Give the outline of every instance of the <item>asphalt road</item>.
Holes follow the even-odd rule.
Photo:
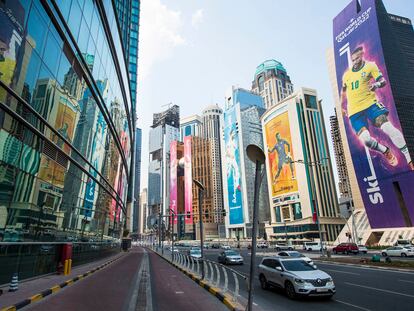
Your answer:
[[[215,297],[202,288],[189,278],[157,255],[150,251],[146,254],[142,248],[136,247],[120,259],[109,265],[104,269],[97,272],[86,278],[66,287],[60,291],[26,307],[25,310],[55,310],[64,311],[68,310],[85,311],[95,310],[116,311],[153,311],[176,310],[189,311],[193,310],[202,311],[209,311],[213,310],[224,311],[229,309]]]
[[[373,310],[377,311],[382,310],[413,310],[414,302],[414,273],[384,270],[372,268],[344,266],[339,264],[328,264],[320,262],[316,262],[318,268],[326,272],[332,276],[336,285],[337,292],[331,300],[326,300],[319,298],[308,298],[294,301],[290,300],[284,295],[283,291],[278,289],[265,290],[261,290],[257,275],[255,276],[254,283],[254,302],[258,309],[265,310],[275,310],[277,305],[277,310],[301,310],[305,308],[308,310]],[[231,267],[247,276],[249,272],[250,251],[242,250],[241,253],[245,260],[245,265]],[[217,261],[217,257],[220,250],[213,250],[209,249],[204,252],[207,259]],[[241,286],[241,295],[247,298],[247,288],[243,283]],[[263,256],[262,250],[260,250],[256,262],[259,264]]]

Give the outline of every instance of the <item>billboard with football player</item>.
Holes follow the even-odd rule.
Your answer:
[[[414,223],[414,179],[413,164],[401,127],[397,113],[384,58],[378,24],[375,0],[366,0],[360,3],[354,0],[333,20],[334,49],[337,80],[347,138],[358,183],[370,224],[372,228],[407,227]]]
[[[287,107],[283,110],[278,109],[265,120],[264,130],[265,132],[267,158],[269,167],[269,180],[272,190],[272,196],[275,197],[280,195],[297,191],[298,187],[294,163],[294,157],[292,141],[290,129],[289,118]]]

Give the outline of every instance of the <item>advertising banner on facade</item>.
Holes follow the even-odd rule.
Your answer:
[[[412,225],[414,221],[414,209],[412,189],[414,189],[414,173],[409,151],[406,145],[397,113],[384,59],[378,25],[376,8],[374,0],[364,0],[359,7],[357,1],[353,0],[334,20],[333,25],[335,61],[337,80],[347,138],[358,183],[371,227],[376,228],[403,227]]]
[[[224,137],[225,151],[225,171],[227,182],[229,213],[229,225],[243,224],[244,220],[243,209],[243,202],[242,193],[240,156],[239,143],[239,134],[237,133],[236,120],[236,109],[237,105],[233,105],[224,112]]]
[[[267,153],[267,158],[269,162],[269,181],[272,187],[272,195],[273,197],[297,191],[298,187],[294,163],[294,156],[290,128],[288,112],[285,108],[281,111],[276,111],[274,115],[270,115],[266,124],[265,125],[265,130]]]
[[[177,141],[173,141],[170,145],[170,208],[175,215],[177,215]],[[174,224],[178,223],[177,222],[177,217],[174,217]]]
[[[106,124],[104,120],[103,115],[99,112],[96,122],[96,127],[92,137],[92,142],[90,158],[91,158],[91,162],[95,169],[90,169],[89,171],[92,176],[96,178],[97,174],[96,170],[100,170],[105,151],[105,142]],[[80,213],[86,216],[91,217],[93,208],[96,198],[95,194],[96,190],[96,183],[93,179],[89,177],[86,185],[84,205],[84,210]]]
[[[185,200],[185,213],[186,215],[190,214],[191,216],[185,218],[185,224],[193,224],[193,219],[192,212],[193,214],[192,203],[192,164],[191,145],[192,139],[191,141],[191,136],[185,136],[184,139],[184,178]]]

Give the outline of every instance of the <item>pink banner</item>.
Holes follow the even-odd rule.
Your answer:
[[[186,215],[190,214],[190,217],[185,217],[185,224],[193,224],[193,218],[192,211],[193,213],[192,204],[192,173],[191,150],[191,136],[185,136],[184,139],[184,177],[185,199],[185,211]]]
[[[177,212],[177,141],[173,141],[170,145],[170,208],[176,216]],[[174,224],[178,223],[177,222],[177,217],[174,217]]]

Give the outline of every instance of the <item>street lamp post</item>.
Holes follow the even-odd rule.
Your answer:
[[[196,185],[198,187],[199,195],[198,194],[199,202],[199,219],[200,235],[200,239],[201,257],[202,263],[201,268],[202,278],[203,280],[205,276],[204,265],[204,247],[203,234],[202,207],[203,193],[205,189],[205,188],[202,183],[197,180],[193,179],[193,181]]]
[[[261,171],[262,164],[266,163],[265,162],[265,157],[264,153],[261,148],[255,145],[251,144],[247,146],[246,151],[247,155],[251,161],[255,163],[255,181],[254,196],[253,213],[252,240],[251,257],[249,278],[248,297],[248,301],[247,310],[250,311],[252,310],[253,296],[253,287],[252,289],[254,274],[255,276],[255,265],[257,234],[259,198],[260,188],[263,177],[265,170]]]

